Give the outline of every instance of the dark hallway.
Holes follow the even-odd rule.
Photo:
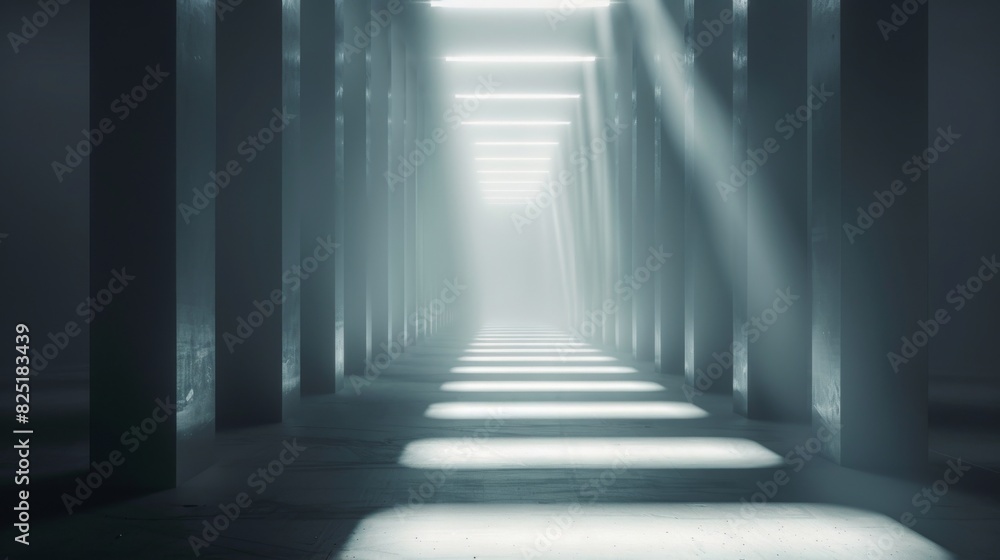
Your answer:
[[[0,11],[10,48],[3,55],[5,123],[0,201],[0,260],[14,381],[2,390],[12,410],[10,448],[2,459],[9,516],[3,553],[7,558],[248,559],[988,559],[1000,557],[1000,378],[996,364],[1000,230],[994,218],[998,75],[992,69],[1000,4],[970,0],[360,0],[10,0]]]

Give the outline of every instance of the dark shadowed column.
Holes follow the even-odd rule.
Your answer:
[[[307,2],[302,5],[301,109],[302,159],[301,249],[305,257],[311,253],[321,239],[341,240],[337,227],[342,225],[342,208],[337,201],[339,163],[337,139],[340,125],[337,112],[339,103],[336,76],[340,62],[337,58],[337,41],[343,39],[344,32],[339,3],[323,2]],[[338,327],[338,290],[342,290],[342,268],[336,264],[344,251],[337,250],[335,255],[316,270],[302,286],[301,328],[302,332],[302,389],[304,393],[334,392],[343,381],[343,332]]]
[[[366,356],[370,360],[379,355],[388,353],[389,329],[389,264],[390,256],[389,233],[389,182],[387,178],[389,159],[390,129],[389,119],[391,83],[391,38],[394,15],[387,10],[390,3],[398,9],[400,5],[398,0],[371,0],[371,8],[365,25],[370,37],[367,60],[368,72],[367,119],[367,161],[368,165],[367,188],[368,203],[367,224],[368,351]]]
[[[413,93],[406,79],[407,47],[403,24],[399,15],[391,27],[391,49],[390,141],[389,172],[397,174],[389,181],[389,203],[388,218],[389,240],[388,266],[389,280],[389,327],[390,343],[394,352],[400,351],[406,346],[405,335],[405,251],[407,240],[405,228],[405,203],[406,177],[409,173],[404,165],[407,97]]]
[[[309,281],[299,252],[295,157],[298,145],[297,58],[298,1],[276,3],[244,3],[221,16],[217,22],[219,74],[217,160],[219,168],[233,175],[230,184],[218,196],[217,247],[217,331],[220,343],[217,389],[219,426],[231,427],[281,421],[298,399],[298,308],[301,283]],[[329,259],[334,248],[326,241],[315,249],[317,258]]]
[[[682,89],[674,86],[684,76],[686,48],[684,42],[685,6],[683,0],[661,0],[670,32],[658,42],[655,79],[656,98],[654,172],[655,197],[654,197],[656,240],[670,256],[655,278],[655,319],[654,360],[658,373],[684,375],[684,233],[685,153],[684,138],[685,106]]]
[[[734,277],[734,315],[733,334],[736,345],[734,372],[734,410],[751,418],[805,422],[810,416],[810,316],[807,252],[807,127],[814,112],[822,111],[828,100],[809,91],[806,73],[807,51],[807,4],[760,0],[738,8],[735,23],[736,125],[734,159],[746,182],[727,180],[724,190],[728,203],[739,207],[741,229],[733,236],[733,254],[741,270],[740,283]]]
[[[614,79],[614,113],[619,133],[613,144],[615,167],[614,183],[617,202],[616,228],[617,250],[617,274],[615,279],[613,296],[617,304],[614,319],[616,337],[615,346],[618,352],[631,354],[633,350],[632,341],[633,326],[632,322],[634,289],[632,282],[633,271],[632,238],[632,221],[633,213],[632,200],[634,164],[632,153],[633,89],[633,37],[630,14],[626,5],[617,5],[612,8],[612,19],[614,24],[615,57],[613,74]]]
[[[91,5],[91,142],[98,144],[91,157],[91,292],[97,294],[91,306],[90,459],[113,465],[113,473],[103,485],[125,489],[156,489],[173,487],[205,468],[211,462],[215,427],[215,207],[212,201],[221,188],[210,174],[215,173],[215,6],[189,1],[158,0],[125,4],[96,2]]]
[[[688,79],[685,166],[685,372],[688,391],[729,393],[732,389],[732,290],[726,261],[728,257],[730,227],[727,207],[717,188],[716,182],[727,174],[731,163],[733,128],[733,99],[732,0],[686,0],[686,30]]]
[[[366,246],[367,202],[367,138],[366,97],[368,85],[366,54],[368,40],[364,30],[370,16],[367,2],[344,2],[342,8],[344,32],[341,48],[343,59],[338,88],[342,93],[344,190],[343,195],[344,229],[341,243],[344,254],[344,327],[344,362],[345,376],[365,375],[367,356],[367,250]]]
[[[654,356],[654,316],[655,278],[662,270],[666,260],[660,252],[658,244],[654,243],[654,159],[655,143],[654,132],[655,98],[649,63],[644,57],[639,45],[634,43],[633,49],[632,152],[632,239],[631,243],[632,259],[629,275],[632,288],[632,353],[635,360],[652,361]],[[656,56],[646,52],[645,56]]]
[[[906,165],[917,168],[932,149],[946,148],[953,140],[946,129],[938,138],[928,139],[928,7],[919,7],[903,18],[893,16],[896,2],[890,0],[812,1],[810,17],[808,79],[812,91],[829,92],[830,100],[810,121],[809,215],[811,227],[813,423],[828,456],[844,466],[893,470],[919,468],[927,462],[927,332],[947,318],[928,309],[928,198],[926,173],[905,174]],[[883,21],[900,26],[896,31],[884,34]]]

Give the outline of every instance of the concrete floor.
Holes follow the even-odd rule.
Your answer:
[[[981,424],[978,433],[962,429],[955,409],[942,411],[945,429],[933,432],[929,465],[924,475],[903,479],[841,468],[810,452],[811,427],[751,421],[733,414],[730,396],[710,395],[687,400],[678,375],[654,375],[649,368],[603,352],[568,353],[615,361],[533,361],[556,352],[492,353],[497,347],[470,347],[470,337],[451,332],[416,345],[356,394],[349,382],[343,394],[304,399],[301,411],[288,423],[219,434],[217,465],[177,489],[110,504],[98,494],[72,517],[59,513],[33,527],[30,557],[15,549],[13,558],[101,558],[158,559],[195,557],[190,537],[203,538],[199,558],[253,559],[406,558],[796,558],[1000,558],[1000,478],[995,431]],[[205,533],[205,522],[227,510],[239,515],[217,534]],[[977,463],[959,478],[945,475],[950,455]],[[956,481],[936,485],[948,493],[925,500],[918,493],[947,477]],[[468,385],[483,382],[573,382],[577,385]],[[589,368],[568,372],[532,373],[535,366]],[[517,362],[461,360],[471,357],[523,357]],[[502,367],[517,373],[479,373],[475,367]],[[269,481],[255,472],[270,465],[279,474]],[[532,334],[539,350],[546,350],[540,334]],[[251,501],[240,507],[241,493]]]

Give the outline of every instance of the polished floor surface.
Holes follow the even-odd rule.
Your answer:
[[[999,472],[979,458],[950,475],[962,442],[933,450],[926,473],[905,479],[841,468],[817,455],[817,434],[808,426],[749,421],[733,414],[729,395],[688,396],[678,375],[655,375],[649,367],[571,340],[558,330],[535,326],[489,325],[464,333],[456,328],[415,345],[377,374],[350,379],[343,394],[304,399],[302,409],[287,423],[220,434],[217,465],[177,489],[123,502],[84,504],[74,516],[60,515],[37,528],[32,551],[37,557],[291,559],[367,558],[476,559],[734,558],[849,559],[870,558],[928,559],[1000,557]]]

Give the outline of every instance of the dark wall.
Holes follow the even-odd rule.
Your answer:
[[[931,241],[930,313],[942,307],[948,310],[951,320],[933,340],[930,353],[930,370],[933,375],[998,375],[996,348],[1000,307],[1000,276],[986,283],[981,292],[960,310],[948,298],[949,292],[978,272],[981,258],[1000,254],[1000,221],[997,217],[1000,201],[996,169],[1000,113],[996,99],[1000,85],[995,59],[1000,50],[1000,40],[994,24],[1000,16],[1000,3],[977,0],[941,0],[930,3],[930,138],[935,138],[937,128],[952,126],[954,132],[963,135],[930,169]]]
[[[88,208],[89,166],[86,158],[60,181],[52,169],[52,161],[66,162],[66,146],[85,140],[82,131],[88,128],[89,102],[89,0],[71,0],[52,17],[37,16],[39,23],[48,20],[26,44],[19,44],[16,54],[9,33],[22,34],[23,17],[30,19],[40,10],[37,0],[6,0],[0,4],[0,30],[5,38],[0,46],[0,75],[2,79],[3,132],[0,142],[0,235],[0,269],[0,287],[5,296],[0,308],[0,329],[13,329],[14,324],[25,321],[33,330],[32,346],[41,352],[50,332],[64,347],[53,360],[32,362],[36,369],[47,371],[77,369],[88,362],[88,318],[77,314],[77,306],[88,298]],[[71,320],[81,328],[75,337],[61,335]],[[54,342],[49,355],[57,349]]]

